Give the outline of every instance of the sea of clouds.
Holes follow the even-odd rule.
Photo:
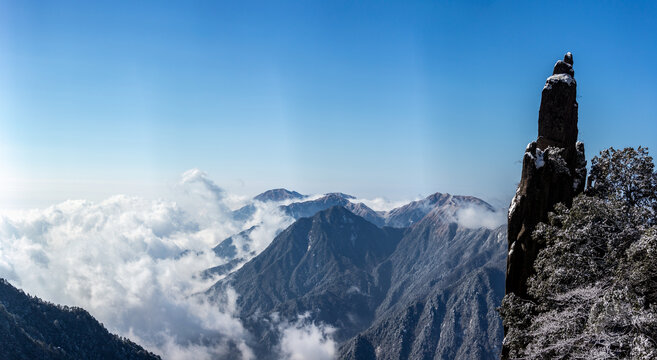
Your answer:
[[[238,318],[239,310],[236,306],[237,294],[229,289],[220,302],[209,303],[203,294],[218,278],[205,279],[198,274],[206,269],[224,263],[210,249],[227,237],[257,224],[259,229],[250,235],[252,248],[258,252],[265,248],[279,231],[294,222],[275,205],[256,202],[255,214],[246,221],[235,221],[230,210],[246,199],[227,194],[199,170],[193,169],[184,173],[168,198],[153,200],[118,195],[97,203],[81,200],[68,201],[46,208],[0,214],[0,276],[28,293],[55,303],[81,307],[87,310],[111,331],[130,338],[167,359],[207,359],[219,357],[226,352],[229,341],[240,349],[244,359],[252,359],[253,355],[246,343],[248,335]],[[317,335],[311,323],[306,331],[294,324],[290,324],[290,329],[301,329],[281,333],[298,340],[306,336],[312,340]],[[293,358],[296,352],[288,348],[280,357]]]

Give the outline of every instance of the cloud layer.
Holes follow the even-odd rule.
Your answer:
[[[309,321],[309,314],[307,313],[298,318],[296,322],[292,323],[284,323],[278,326],[281,333],[281,358],[287,360],[305,360],[309,359],[322,360],[330,360],[335,358],[336,355],[337,343],[331,338],[336,329],[330,326]]]
[[[202,359],[220,356],[226,351],[226,342],[230,341],[241,349],[245,360],[253,357],[244,340],[248,336],[237,318],[236,293],[228,291],[220,304],[208,304],[201,293],[216,280],[196,276],[199,272],[222,263],[210,249],[223,239],[255,224],[260,226],[252,237],[257,250],[265,249],[277,231],[292,222],[274,207],[259,203],[254,216],[242,223],[233,220],[230,211],[232,199],[200,170],[187,171],[167,200],[152,201],[134,197],[115,196],[98,203],[86,201],[67,201],[45,209],[16,212],[0,215],[0,275],[27,292],[52,302],[83,307],[111,330],[134,340],[169,359]]]
[[[492,211],[484,206],[470,206],[456,210],[456,220],[459,225],[463,227],[472,229],[483,228],[494,229],[507,222],[506,211],[500,210]]]
[[[412,199],[404,200],[390,200],[385,198],[379,197],[370,199],[362,198],[358,198],[351,200],[354,203],[362,203],[370,208],[375,211],[389,211],[395,208],[400,207],[409,203],[413,201],[421,200],[423,197],[417,197]]]

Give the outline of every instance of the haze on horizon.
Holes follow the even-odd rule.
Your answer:
[[[478,196],[499,205],[508,204],[520,176],[520,157],[526,144],[535,138],[539,92],[555,61],[567,51],[573,51],[579,95],[579,131],[589,159],[606,147],[645,146],[657,152],[657,67],[657,27],[655,2],[518,4],[504,1],[473,4],[409,2],[378,4],[374,2],[289,3],[247,2],[234,3],[194,2],[163,7],[158,3],[13,2],[0,2],[0,209],[42,207],[68,199],[100,200],[119,193],[149,197],[161,197],[185,170],[200,168],[217,184],[235,194],[252,195],[271,188],[284,187],[307,194],[341,191],[365,198],[411,199],[437,191]]]

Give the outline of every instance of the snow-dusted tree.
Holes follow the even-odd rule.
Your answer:
[[[500,310],[506,329],[505,345],[509,350],[509,358],[536,359],[657,359],[657,226],[653,225],[656,198],[654,166],[645,148],[620,150],[608,149],[592,160],[591,180],[586,194],[575,198],[570,209],[558,204],[546,224],[539,224],[533,235],[534,240],[546,244],[534,263],[536,273],[528,281],[528,293],[532,299],[521,299],[514,295],[506,295]]]
[[[622,201],[628,208],[637,207],[641,210],[649,210],[654,211],[657,207],[657,175],[654,171],[653,159],[648,153],[648,149],[640,146],[636,149],[632,148],[626,148],[622,150],[617,150],[612,147],[601,152],[599,157],[597,156],[592,159],[592,166],[588,181],[587,194],[601,198]],[[655,220],[653,215],[651,220]]]

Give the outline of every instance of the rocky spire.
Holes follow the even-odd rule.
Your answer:
[[[565,55],[564,60],[558,60],[554,67],[553,75],[548,78],[542,92],[541,106],[539,112],[537,145],[541,150],[545,150],[549,146],[553,146],[570,149],[574,148],[577,140],[578,131],[577,127],[578,115],[578,105],[576,101],[576,83],[574,75],[572,54],[569,52]]]
[[[564,57],[555,64],[552,76],[548,77],[542,92],[538,123],[538,137],[536,141],[529,144],[524,152],[521,180],[509,209],[508,220],[508,249],[506,281],[506,293],[512,293],[524,298],[528,297],[526,280],[534,272],[533,263],[542,245],[533,241],[531,234],[539,222],[546,222],[548,214],[558,202],[570,206],[574,196],[583,191],[586,174],[586,163],[583,143],[577,142],[578,105],[576,99],[576,83],[574,76],[572,53],[568,52]]]

